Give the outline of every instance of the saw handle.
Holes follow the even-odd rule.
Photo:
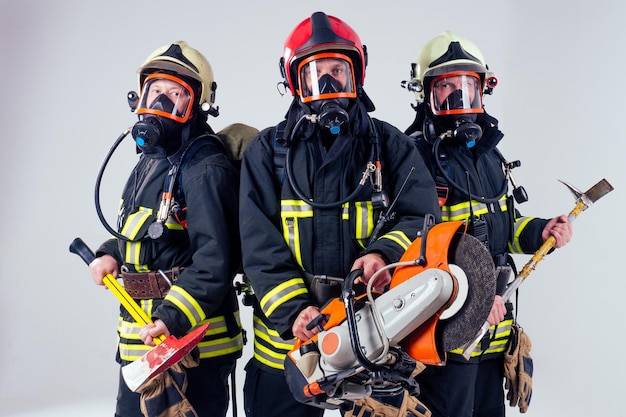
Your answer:
[[[102,278],[105,285],[116,297],[123,306],[130,314],[136,322],[142,326],[152,324],[152,322],[145,312],[111,274],[107,274]],[[76,254],[88,265],[96,258],[93,252],[81,238],[75,238],[72,242],[69,247],[70,252]],[[161,334],[153,339],[155,344],[158,344],[166,339],[165,335]]]

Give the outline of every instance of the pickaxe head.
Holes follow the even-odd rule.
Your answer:
[[[122,367],[122,375],[128,387],[134,392],[146,382],[150,379],[158,375],[177,363],[195,347],[205,335],[209,327],[210,323],[206,323],[189,332],[188,334],[178,339],[173,336],[169,337],[138,359],[131,363]]]
[[[565,181],[559,180],[562,183],[569,189],[576,198],[577,202],[582,202],[585,206],[587,208],[605,195],[612,191],[614,188],[606,179],[602,179],[588,190],[586,192],[582,192],[575,187],[570,184],[566,183]]]

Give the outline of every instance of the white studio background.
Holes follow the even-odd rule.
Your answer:
[[[67,250],[70,242],[79,235],[94,249],[108,236],[94,212],[93,185],[102,159],[121,132],[136,121],[126,105],[126,92],[137,89],[135,71],[153,49],[181,38],[205,54],[214,68],[221,116],[210,121],[216,131],[233,122],[243,122],[262,129],[281,120],[291,99],[277,94],[278,64],[285,38],[297,23],[318,10],[340,17],[355,29],[368,48],[370,61],[365,87],[378,108],[372,115],[404,129],[413,121],[412,95],[400,87],[424,42],[448,29],[476,42],[501,83],[485,101],[487,110],[498,118],[506,136],[501,148],[507,159],[520,159],[523,165],[514,172],[517,182],[526,188],[531,200],[518,208],[525,214],[549,217],[572,210],[575,200],[558,179],[567,181],[584,191],[605,177],[616,189],[578,218],[572,243],[543,260],[520,290],[519,319],[533,340],[534,396],[527,416],[626,416],[626,405],[621,401],[624,366],[620,353],[626,339],[619,323],[625,280],[618,274],[625,228],[619,212],[625,206],[623,170],[626,147],[621,124],[625,120],[621,76],[625,36],[625,3],[607,0],[584,2],[509,1],[461,2],[387,1],[237,1],[221,2],[141,0],[76,1],[0,0],[0,77],[5,95],[0,105],[2,144],[0,175],[4,179],[0,249],[0,416],[113,416],[118,371],[114,359],[117,302],[112,295],[92,284],[87,267]],[[101,195],[105,215],[114,220],[121,189],[136,159],[131,138],[117,150],[103,180]],[[243,416],[243,366],[251,355],[251,340],[237,369],[239,416]],[[251,337],[251,310],[244,306],[242,317]],[[509,408],[508,415],[518,415],[517,409]],[[520,267],[530,258],[519,257]]]

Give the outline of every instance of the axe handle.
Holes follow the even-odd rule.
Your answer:
[[[535,252],[531,258],[524,266],[518,275],[518,276],[522,281],[526,279],[529,274],[534,270],[537,265],[549,252],[554,246],[556,242],[555,236],[549,236],[539,249]],[[574,208],[568,215],[568,219],[571,223],[576,219],[579,214],[587,208],[587,205],[582,201],[578,201]]]
[[[122,305],[129,313],[138,324],[144,326],[153,323],[145,312],[111,274],[108,274],[102,278],[105,285],[115,296]],[[82,239],[77,238],[70,244],[69,251],[78,255],[88,265],[95,259],[95,255]],[[166,339],[165,335],[161,334],[152,340],[158,344]]]

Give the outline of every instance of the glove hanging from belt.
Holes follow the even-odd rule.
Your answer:
[[[197,413],[186,397],[187,381],[186,368],[191,368],[198,365],[198,361],[194,357],[192,352],[184,357],[181,361],[170,367],[170,368],[148,381],[137,390],[140,395],[140,407],[142,414],[146,417],[198,417]]]
[[[532,395],[532,387],[533,361],[530,354],[531,346],[531,340],[525,331],[515,322],[512,326],[509,344],[505,352],[504,361],[505,389],[508,390],[507,395],[507,399],[512,407],[518,406],[521,413],[525,413],[528,409]]]
[[[414,396],[411,395],[405,390],[402,395],[390,397],[368,397],[355,401],[352,409],[344,414],[344,417],[429,417],[432,415],[430,410]]]

